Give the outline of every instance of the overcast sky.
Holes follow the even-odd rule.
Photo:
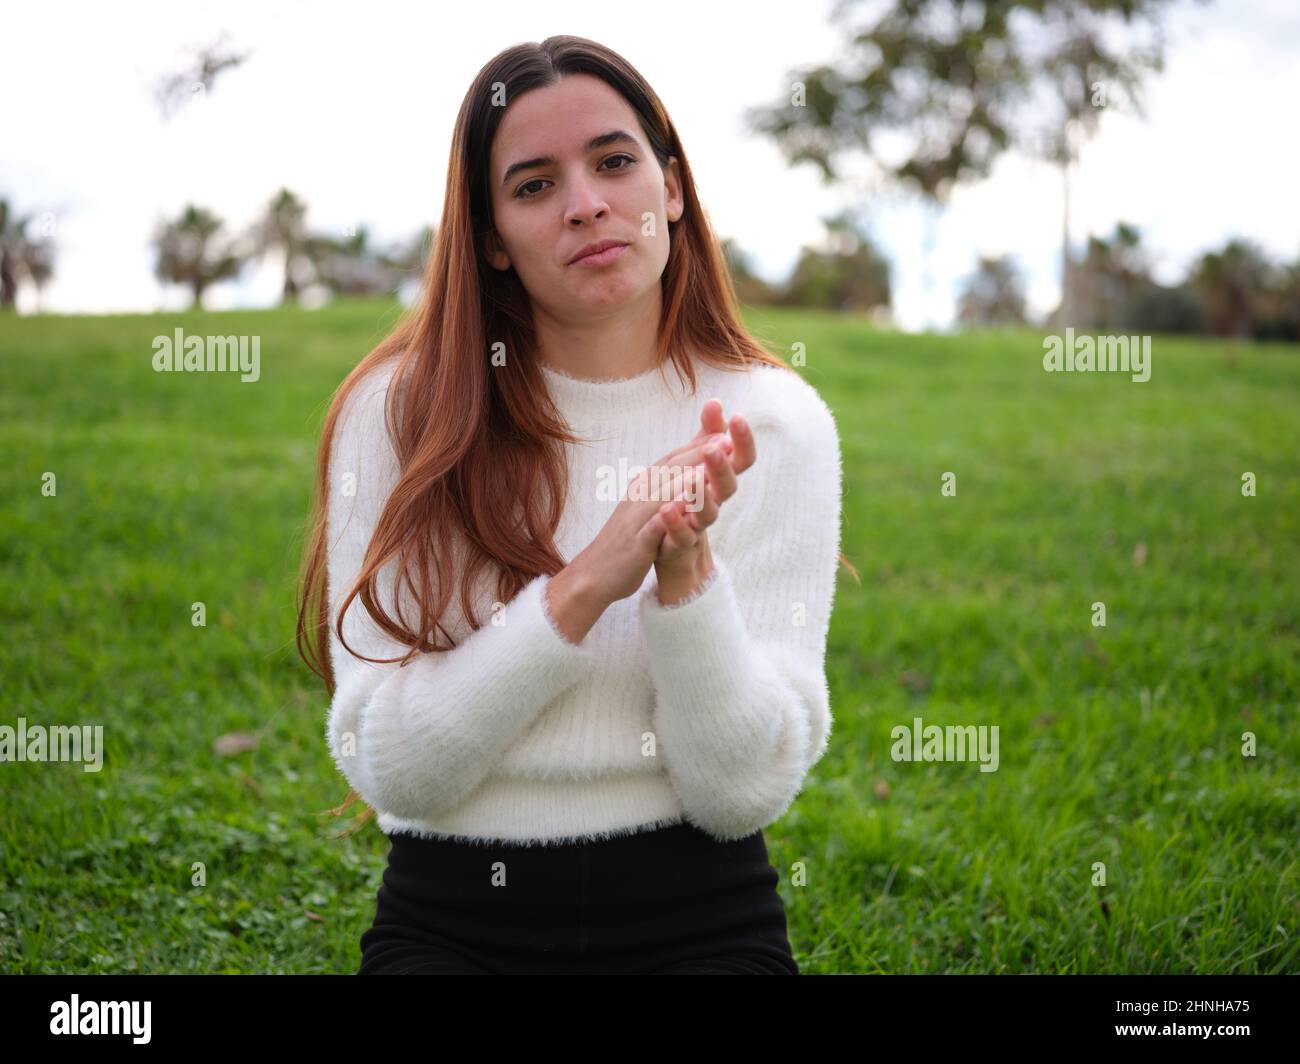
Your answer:
[[[934,293],[928,304],[922,277],[927,213],[906,196],[823,186],[811,166],[790,170],[773,144],[744,131],[743,111],[789,94],[789,70],[842,56],[841,31],[830,23],[831,0],[623,5],[601,2],[453,4],[294,2],[44,3],[7,7],[5,61],[0,67],[0,191],[18,212],[52,213],[59,258],[43,304],[48,311],[122,311],[184,306],[189,296],[155,281],[148,239],[155,221],[194,201],[242,228],[282,185],[307,202],[309,226],[330,231],[364,223],[379,242],[409,238],[422,224],[438,224],[452,123],[476,70],[505,46],[562,32],[594,38],[624,55],[656,89],[677,125],[714,227],[754,255],[759,273],[776,280],[790,269],[802,246],[822,239],[821,219],[851,202],[863,210],[894,267],[895,316],[907,328],[950,322],[958,286],[982,254],[1014,253],[1027,277],[1031,311],[1046,312],[1058,300],[1062,185],[1057,170],[1018,156],[1005,156],[988,180],[958,191],[935,226]],[[1276,257],[1300,258],[1296,108],[1300,100],[1300,5],[1291,0],[1183,0],[1171,12],[1166,70],[1147,85],[1147,121],[1110,112],[1084,152],[1073,186],[1073,237],[1108,234],[1120,219],[1140,225],[1162,281],[1175,280],[1193,257],[1235,235],[1253,238]],[[153,79],[176,68],[185,46],[213,41],[224,29],[235,47],[253,52],[247,64],[218,78],[214,92],[164,124],[149,94]],[[273,303],[281,280],[269,261],[243,281],[211,290],[208,308]]]

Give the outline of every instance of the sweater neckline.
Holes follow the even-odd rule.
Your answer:
[[[579,378],[560,371],[539,360],[548,389],[557,406],[567,414],[587,418],[607,418],[612,414],[630,414],[657,402],[678,399],[687,394],[688,385],[681,377],[673,361],[669,358],[662,367],[656,366],[628,378]]]

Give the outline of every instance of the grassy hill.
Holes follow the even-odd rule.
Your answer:
[[[1041,336],[1028,332],[942,337],[880,333],[855,320],[810,313],[751,311],[749,324],[779,352],[803,343],[804,373],[837,413],[845,464],[843,547],[863,579],[840,572],[828,667],[836,719],[830,749],[789,814],[766,831],[800,964],[807,972],[1276,972],[1300,969],[1300,738],[1295,727],[1300,700],[1300,348],[1156,337],[1149,382],[1114,373],[1044,373]],[[71,763],[0,763],[0,970],[26,972],[351,972],[359,961],[357,939],[372,917],[387,842],[375,826],[335,839],[343,820],[322,813],[347,792],[324,746],[325,692],[295,654],[293,589],[321,420],[333,388],[397,318],[395,305],[357,302],[321,310],[0,319],[0,390],[3,724],[103,724],[103,771]],[[152,371],[153,337],[185,333],[260,336],[260,377]],[[986,774],[974,763],[893,761],[891,731],[922,722],[999,727],[1000,767]],[[251,733],[253,749],[224,755],[213,744],[227,733]],[[194,602],[206,604],[207,626],[190,624]],[[1255,735],[1256,756],[1242,756],[1243,732]],[[55,474],[57,494],[42,494],[43,474]],[[956,495],[941,493],[944,474],[955,473]]]

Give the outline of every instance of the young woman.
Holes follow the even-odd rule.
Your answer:
[[[314,518],[299,601],[299,646],[332,695],[325,738],[353,799],[365,799],[392,844],[372,926],[363,934],[361,973],[799,973],[762,830],[786,811],[827,744],[832,719],[824,663],[839,544],[841,472],[837,425],[815,389],[748,335],[676,131],[655,93],[623,58],[586,39],[562,36],[507,49],[484,66],[465,97],[454,130],[443,217],[417,306],[348,376],[331,404],[320,445]]]

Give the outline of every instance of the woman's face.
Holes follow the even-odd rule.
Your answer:
[[[657,288],[669,255],[669,223],[681,217],[682,203],[676,158],[664,169],[659,166],[634,112],[621,95],[596,76],[579,74],[521,95],[508,105],[491,149],[490,176],[496,233],[488,242],[489,262],[500,271],[513,266],[537,310],[563,322],[605,317]],[[627,247],[596,263],[576,264],[572,261],[584,247],[602,240],[622,241]]]

